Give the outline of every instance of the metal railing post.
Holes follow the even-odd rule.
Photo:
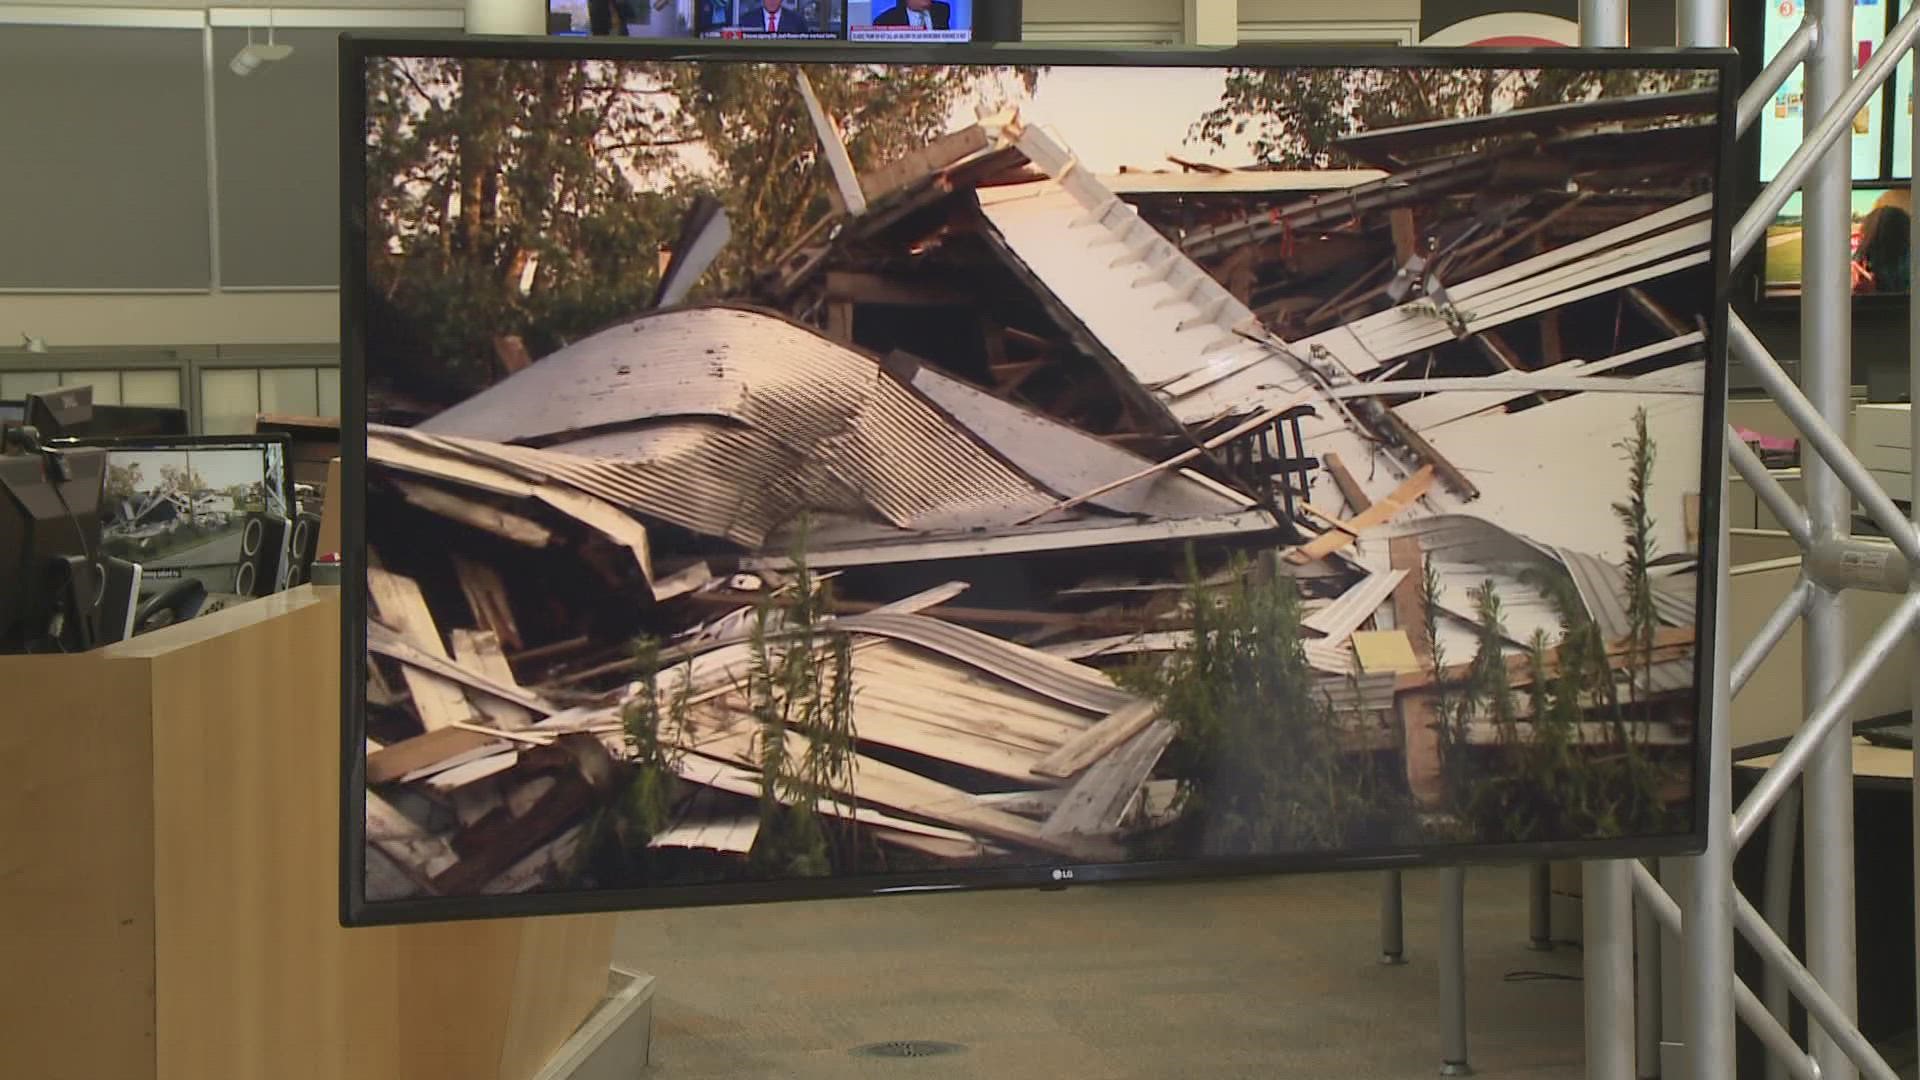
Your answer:
[[[1708,715],[1698,719],[1699,736],[1706,744],[1706,773],[1695,780],[1707,788],[1704,803],[1706,843],[1703,853],[1692,861],[1681,944],[1684,955],[1682,1006],[1685,1080],[1708,1080],[1732,1074],[1735,1058],[1734,928],[1733,923],[1731,766],[1729,728],[1731,658],[1728,631],[1730,586],[1726,554],[1730,543],[1726,513],[1729,468],[1722,467],[1716,569],[1712,691]],[[1726,45],[1728,10],[1727,0],[1679,0],[1677,44],[1683,47],[1712,47]]]
[[[1464,900],[1465,868],[1449,866],[1440,872],[1441,896],[1440,914],[1441,938],[1437,957],[1440,976],[1440,1023],[1443,1041],[1441,1076],[1455,1077],[1472,1075],[1467,1043],[1466,1020]]]
[[[1405,964],[1402,871],[1391,870],[1383,873],[1380,918],[1380,962],[1385,965]]]
[[[1609,860],[1582,864],[1583,967],[1584,973],[1586,1076],[1589,1080],[1632,1080],[1636,1074],[1634,942],[1634,902],[1630,860]],[[1580,42],[1583,46],[1622,47],[1628,45],[1628,6],[1625,0],[1581,0],[1579,7]]]
[[[1844,139],[1819,156],[1803,188],[1803,280],[1799,381],[1804,394],[1830,428],[1844,432],[1848,421],[1851,373],[1851,148]],[[1853,781],[1850,725],[1842,721],[1827,734],[1810,757],[1803,785],[1807,954],[1809,970],[1851,1019],[1857,1014],[1853,856]],[[1805,65],[1805,133],[1813,136],[1847,92],[1854,72],[1853,0],[1813,0],[1808,8],[1818,30]],[[1816,587],[1810,595],[1803,639],[1803,693],[1808,714],[1829,703],[1848,661],[1845,595]],[[1852,499],[1830,463],[1817,454],[1801,462],[1810,520],[1816,544],[1850,534]],[[1828,1035],[1816,1028],[1810,1033],[1809,1050],[1824,1080],[1856,1080],[1857,1068]]]

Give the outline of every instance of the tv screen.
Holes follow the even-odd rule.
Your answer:
[[[846,29],[846,0],[692,0],[698,6],[699,36],[732,40],[833,40],[843,37]]]
[[[348,40],[345,46],[344,919],[356,923],[1495,858],[1612,857],[1698,850],[1723,404],[1732,53],[1240,50],[1105,57],[959,46],[936,54],[872,46],[796,54],[746,46],[693,55],[673,46]]]
[[[107,468],[102,505],[101,554],[141,564],[143,582],[157,586],[184,578],[197,578],[211,597],[232,598],[242,593],[236,582],[249,558],[243,550],[250,519],[265,517],[279,523],[291,521],[295,513],[285,437],[272,435],[94,438],[63,441],[63,445],[95,446],[107,451]],[[276,556],[266,564],[277,567],[282,560]]]
[[[590,36],[668,39],[694,37],[696,27],[695,5],[701,0],[549,0],[549,29],[554,35],[578,37]]]
[[[848,0],[848,39],[854,41],[912,43],[963,42],[972,40],[974,31],[972,0]]]
[[[1857,297],[1905,296],[1910,288],[1910,218],[1912,207],[1909,185],[1894,187],[1856,186],[1851,193],[1851,229],[1850,242],[1853,293]],[[1774,300],[1798,299],[1802,284],[1802,244],[1801,193],[1794,192],[1773,224],[1768,227],[1762,272],[1762,298]]]

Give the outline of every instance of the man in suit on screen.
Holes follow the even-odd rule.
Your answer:
[[[782,0],[761,0],[761,4],[741,15],[740,28],[747,31],[784,35],[804,35],[812,32],[804,17],[799,11],[782,9]]]
[[[897,4],[874,19],[873,25],[880,27],[896,27],[920,29],[945,30],[950,29],[951,5],[944,0],[901,0]]]

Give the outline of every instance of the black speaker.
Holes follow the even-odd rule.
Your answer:
[[[247,597],[265,596],[277,591],[282,566],[288,550],[288,522],[284,517],[262,513],[247,513],[241,535],[240,559],[236,574],[234,592]]]
[[[320,518],[317,514],[300,513],[293,522],[288,553],[288,570],[287,587],[292,588],[306,583],[310,580],[312,564],[316,557],[320,530]]]

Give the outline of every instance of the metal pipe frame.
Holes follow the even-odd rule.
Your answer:
[[[1896,588],[1900,571],[1891,569],[1876,583],[1805,573],[1737,659],[1729,657],[1727,560],[1719,560],[1711,705],[1700,726],[1707,747],[1705,851],[1693,861],[1683,923],[1681,908],[1644,866],[1632,867],[1634,889],[1645,907],[1684,944],[1684,1079],[1702,1080],[1734,1074],[1734,1016],[1754,1029],[1771,1057],[1768,1078],[1891,1080],[1893,1073],[1858,1029],[1854,913],[1851,731],[1847,716],[1872,673],[1901,649],[1913,649],[1920,616],[1920,501],[1903,513],[1845,444],[1851,364],[1850,165],[1842,140],[1850,122],[1920,37],[1920,7],[1911,8],[1856,76],[1853,70],[1852,0],[1811,0],[1807,18],[1739,101],[1737,126],[1748,129],[1794,66],[1805,63],[1806,117],[1801,146],[1734,227],[1732,261],[1751,253],[1792,192],[1803,191],[1804,242],[1800,380],[1797,385],[1739,317],[1729,318],[1729,347],[1802,434],[1808,506],[1801,510],[1746,447],[1729,439],[1728,463],[1755,491],[1805,553],[1837,550],[1849,542],[1855,500],[1906,560],[1907,596],[1856,655],[1848,656],[1845,592],[1860,587]],[[1805,723],[1735,815],[1731,802],[1729,704],[1778,642],[1804,617]],[[1732,884],[1732,857],[1772,813],[1764,917]],[[1681,0],[1678,12],[1682,46],[1724,45],[1727,0]],[[1792,910],[1792,867],[1797,833],[1805,834],[1807,962],[1797,958],[1780,933]],[[1733,975],[1733,933],[1748,937],[1765,963],[1764,1003]],[[1790,997],[1801,1001],[1812,1023],[1808,1048],[1796,1046],[1785,1023]],[[1920,357],[1920,305],[1913,305],[1909,357]],[[1912,423],[1913,470],[1920,474],[1920,417]],[[1910,365],[1911,400],[1920,402],[1920,366]],[[1724,554],[1728,535],[1724,512],[1717,526]],[[1913,692],[1920,701],[1920,665],[1913,665]],[[1910,240],[1920,250],[1920,218]]]
[[[1380,921],[1380,963],[1384,965],[1405,965],[1402,871],[1391,870],[1383,873]]]
[[[1640,865],[1630,859],[1589,862],[1582,866],[1583,986],[1586,1027],[1585,1077],[1589,1080],[1636,1080],[1637,1053],[1634,958],[1635,910],[1631,870]],[[1579,43],[1589,47],[1622,47],[1628,44],[1629,14],[1627,0],[1579,0]]]
[[[1441,939],[1438,958],[1440,978],[1440,1022],[1443,1044],[1441,1075],[1451,1077],[1472,1075],[1468,1051],[1466,1024],[1465,986],[1464,894],[1466,870],[1462,867],[1447,867],[1440,872],[1441,895],[1440,918]]]
[[[1662,1073],[1661,1050],[1663,1039],[1663,1009],[1661,979],[1662,929],[1649,904],[1633,903],[1633,963],[1635,1008],[1636,1076],[1641,1080],[1658,1080]],[[1657,879],[1658,871],[1654,860],[1644,860],[1641,865]]]

